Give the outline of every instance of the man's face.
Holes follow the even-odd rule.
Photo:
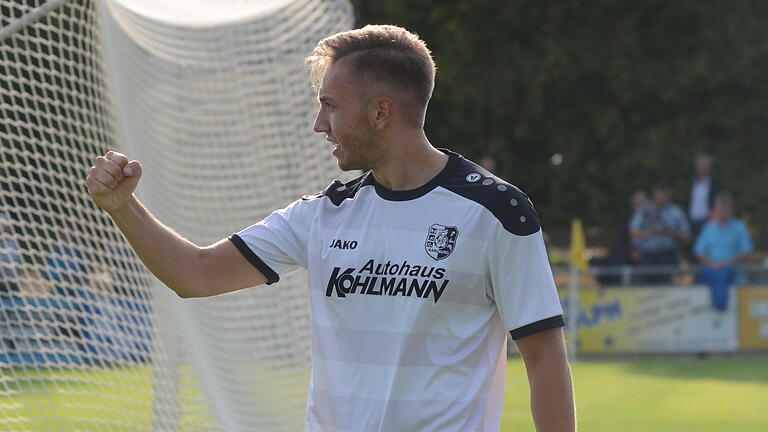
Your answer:
[[[665,206],[671,202],[671,192],[667,190],[663,189],[658,189],[654,191],[654,203],[659,207]]]
[[[329,66],[325,73],[318,95],[320,106],[313,128],[315,132],[326,134],[326,139],[336,146],[332,152],[341,170],[371,169],[371,162],[375,159],[380,148],[377,142],[375,132],[367,116],[367,102],[349,67],[342,63],[334,63]]]
[[[733,216],[733,210],[729,205],[721,203],[715,203],[715,215],[718,221],[722,223],[727,223]]]
[[[699,157],[695,159],[695,171],[697,176],[703,178],[709,177],[711,172],[711,161],[706,158]]]

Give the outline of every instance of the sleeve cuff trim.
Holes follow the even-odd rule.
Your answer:
[[[534,322],[510,331],[511,337],[515,340],[549,329],[564,326],[563,315],[558,315]]]
[[[271,268],[250,249],[242,238],[238,234],[234,234],[227,238],[236,246],[236,247],[245,258],[267,278],[267,284],[275,283],[279,281],[279,275]]]

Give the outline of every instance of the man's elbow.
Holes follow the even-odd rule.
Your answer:
[[[177,294],[177,296],[183,299],[198,298],[206,297],[210,296],[206,294],[204,289],[198,284],[193,284],[188,283],[182,284],[169,285],[169,288]]]

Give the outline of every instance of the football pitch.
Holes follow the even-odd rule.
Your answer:
[[[641,359],[618,361],[580,361],[572,365],[579,431],[601,432],[606,431],[637,432],[749,432],[768,431],[768,356],[759,358],[695,359],[691,358]],[[504,414],[501,431],[534,431],[529,411],[527,382],[521,360],[511,360],[508,364]]]
[[[580,361],[573,366],[579,425],[581,431],[605,431],[638,432],[642,431],[701,432],[765,432],[768,425],[768,357],[695,359],[689,358]],[[8,393],[0,393],[0,431],[34,430],[39,431],[117,430],[121,431],[152,430],[152,386],[149,366],[93,371],[32,371],[26,374],[28,379]],[[527,381],[522,363],[518,358],[508,362],[505,406],[501,431],[534,431],[529,410]],[[92,400],[71,397],[85,381],[100,395]],[[184,430],[212,430],[211,425],[203,425],[190,418]],[[120,387],[115,383],[130,383],[130,388]]]

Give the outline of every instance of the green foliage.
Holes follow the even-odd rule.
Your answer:
[[[582,217],[587,224],[609,227],[626,220],[630,192],[664,182],[674,186],[678,203],[687,200],[693,155],[703,150],[716,156],[716,175],[735,196],[742,213],[764,226],[768,216],[768,88],[764,81],[768,67],[768,3],[757,1],[650,1],[570,0],[547,2],[531,0],[389,1],[353,0],[359,23],[395,23],[418,33],[429,45],[439,66],[436,87],[427,120],[427,133],[434,145],[452,148],[475,160],[488,153],[497,159],[498,172],[531,195],[547,227],[566,226],[571,217]],[[554,153],[562,154],[564,163],[555,167],[549,160]]]

